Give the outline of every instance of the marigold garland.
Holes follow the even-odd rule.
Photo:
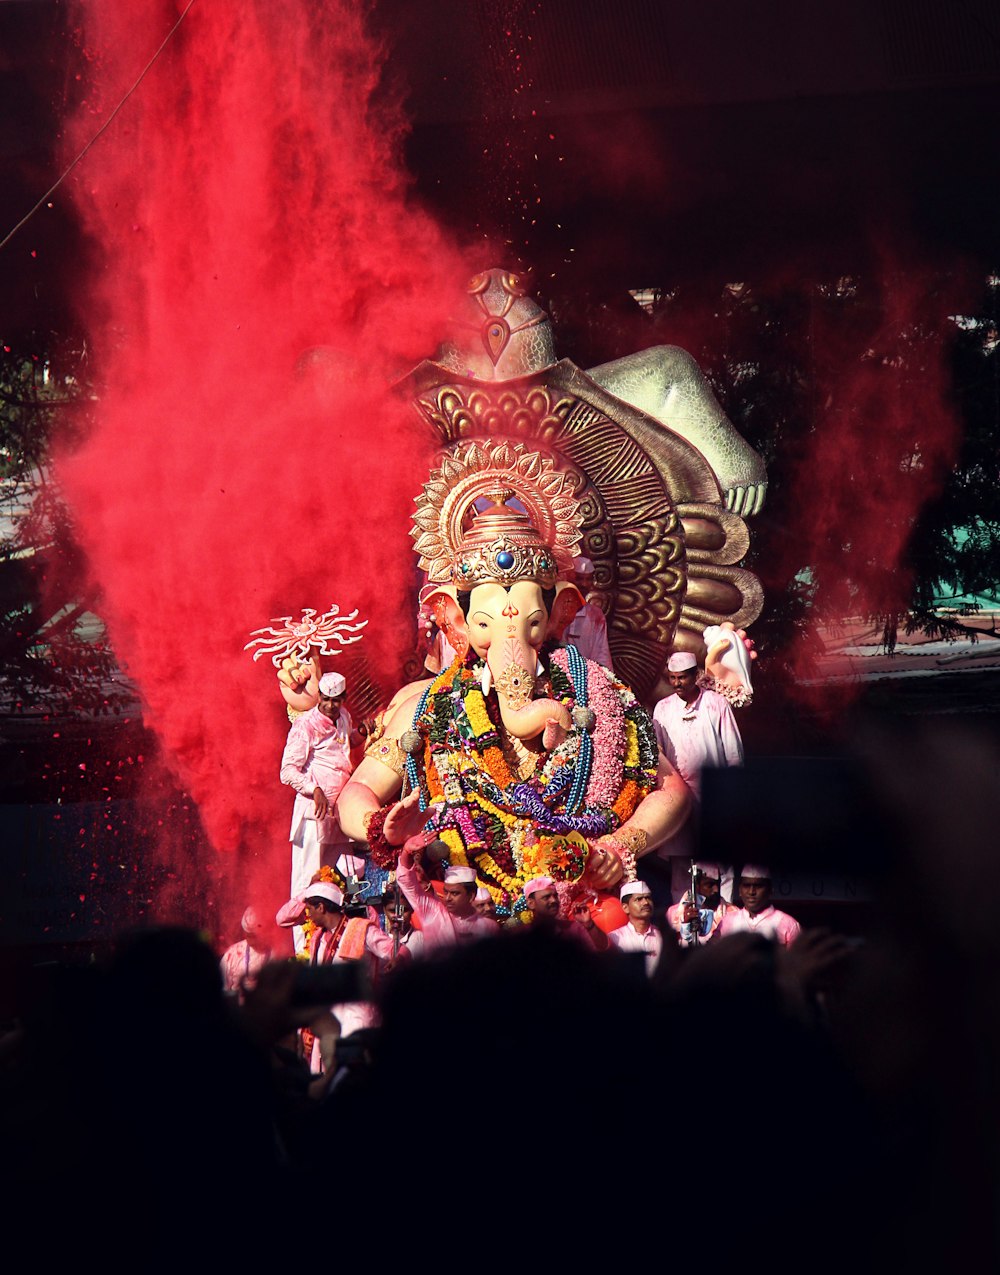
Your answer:
[[[317,872],[313,874],[309,884],[320,882],[330,883],[343,890],[345,886],[345,882],[342,876],[336,869],[329,865],[322,865]],[[296,953],[296,960],[308,963],[310,959],[312,937],[318,927],[311,919],[307,919],[301,924],[304,938],[304,946],[301,952]],[[303,897],[308,898],[308,886]]]
[[[501,725],[495,703],[483,696],[480,679],[483,667],[471,653],[468,662],[456,661],[432,682],[415,714],[413,725],[425,740],[415,770],[429,829],[447,844],[452,864],[473,864],[503,913],[519,912],[523,906],[523,886],[532,876],[549,875],[558,881],[573,882],[582,878],[589,854],[589,841],[612,832],[628,819],[656,781],[657,751],[651,722],[628,688],[600,666],[586,661],[587,704],[596,712],[591,764],[583,807],[569,815],[566,804],[576,779],[582,731],[574,725],[560,745],[551,751],[529,779],[521,780],[510,771],[501,747]],[[548,661],[551,695],[572,710],[578,702],[566,649],[555,650]]]

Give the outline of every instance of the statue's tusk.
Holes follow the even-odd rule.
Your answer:
[[[492,675],[491,670],[488,664],[484,664],[483,671],[481,677],[482,692],[485,697],[489,695],[492,685]]]

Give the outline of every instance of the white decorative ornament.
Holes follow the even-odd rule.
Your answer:
[[[752,691],[751,662],[750,652],[734,630],[725,628],[719,625],[712,625],[704,630],[703,639],[707,648],[711,648],[715,643],[724,640],[728,640],[728,648],[720,659],[723,666],[740,677],[748,692]]]
[[[268,654],[275,668],[281,668],[282,660],[294,656],[305,662],[313,649],[321,655],[334,656],[340,653],[339,648],[361,641],[361,630],[368,624],[367,619],[353,624],[358,614],[357,609],[342,617],[339,606],[332,604],[328,612],[319,616],[313,608],[304,609],[300,620],[293,622],[291,616],[278,617],[268,625],[252,632],[251,641],[245,644],[244,650],[258,647],[252,654],[255,661]],[[338,646],[330,647],[329,642],[335,642]]]

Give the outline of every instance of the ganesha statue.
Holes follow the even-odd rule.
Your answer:
[[[660,698],[670,650],[688,651],[709,665],[723,652],[743,656],[738,642],[763,605],[760,583],[741,563],[750,542],[745,520],[760,509],[767,484],[763,461],[734,430],[690,356],[674,347],[657,347],[587,372],[555,354],[550,320],[512,272],[492,268],[472,278],[438,354],[415,368],[398,386],[440,447],[436,466],[418,499],[412,534],[427,581],[419,600],[455,655],[436,676],[404,685],[380,716],[363,760],[340,795],[337,814],[348,837],[368,842],[375,866],[389,868],[410,838],[436,841],[439,858],[474,869],[503,917],[523,913],[526,882],[550,876],[564,893],[608,890],[636,874],[636,860],[674,837],[689,813],[689,790],[659,751],[645,703]],[[605,612],[615,672],[586,658],[562,636],[584,600],[573,582],[575,559],[593,563],[594,586],[586,601]]]
[[[419,497],[414,534],[428,582],[424,600],[457,656],[437,677],[411,683],[394,696],[337,806],[341,825],[350,837],[368,841],[376,865],[390,866],[400,845],[418,833],[444,844],[450,865],[472,866],[503,916],[516,916],[524,907],[523,885],[534,877],[549,876],[562,886],[602,890],[634,876],[636,860],[675,833],[689,812],[686,785],[658,752],[651,719],[627,685],[559,639],[584,600],[571,580],[582,518],[570,475],[559,472],[546,457],[523,446],[485,441],[468,444],[447,455]]]

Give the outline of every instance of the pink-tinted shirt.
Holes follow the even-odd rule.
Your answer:
[[[585,658],[590,659],[607,668],[612,669],[612,659],[607,634],[607,624],[604,614],[595,603],[586,602],[577,613],[564,632],[563,641],[576,647]]]
[[[351,774],[350,752],[351,718],[346,709],[341,709],[336,720],[327,717],[316,707],[296,718],[289,731],[281,762],[280,779],[296,791],[289,838],[294,841],[302,819],[315,819],[312,792],[318,785],[326,795],[331,805],[331,815],[321,821],[320,839],[324,841],[338,839],[339,826],[332,812],[338,797]]]
[[[227,949],[220,960],[220,969],[222,974],[224,990],[230,993],[239,993],[245,986],[253,987],[258,973],[271,957],[270,949],[259,951],[253,948],[247,939],[242,939]]]
[[[743,759],[742,742],[733,712],[727,700],[715,691],[701,690],[693,702],[687,705],[676,693],[659,700],[653,711],[654,728],[660,749],[688,786],[698,793],[700,771],[706,766],[717,768],[742,765]]]
[[[405,868],[400,865],[397,869],[396,878],[400,888],[419,918],[424,940],[424,947],[427,951],[497,934],[501,928],[495,920],[475,913],[467,917],[457,917],[452,915],[441,900],[431,891],[424,890],[415,867]]]
[[[366,933],[366,949],[381,963],[393,960],[394,941],[391,932],[385,931],[373,920]],[[411,928],[407,933],[400,936],[397,959],[408,960],[422,952],[424,941],[422,932]]]
[[[653,972],[662,951],[663,938],[657,927],[650,925],[644,933],[637,931],[630,920],[627,924],[611,931],[608,936],[611,943],[622,952],[640,952],[645,954],[647,975]]]
[[[752,916],[745,908],[730,908],[722,919],[716,932],[720,938],[730,934],[748,932],[760,934],[771,940],[788,947],[801,933],[801,926],[792,916],[771,906],[757,914]]]

